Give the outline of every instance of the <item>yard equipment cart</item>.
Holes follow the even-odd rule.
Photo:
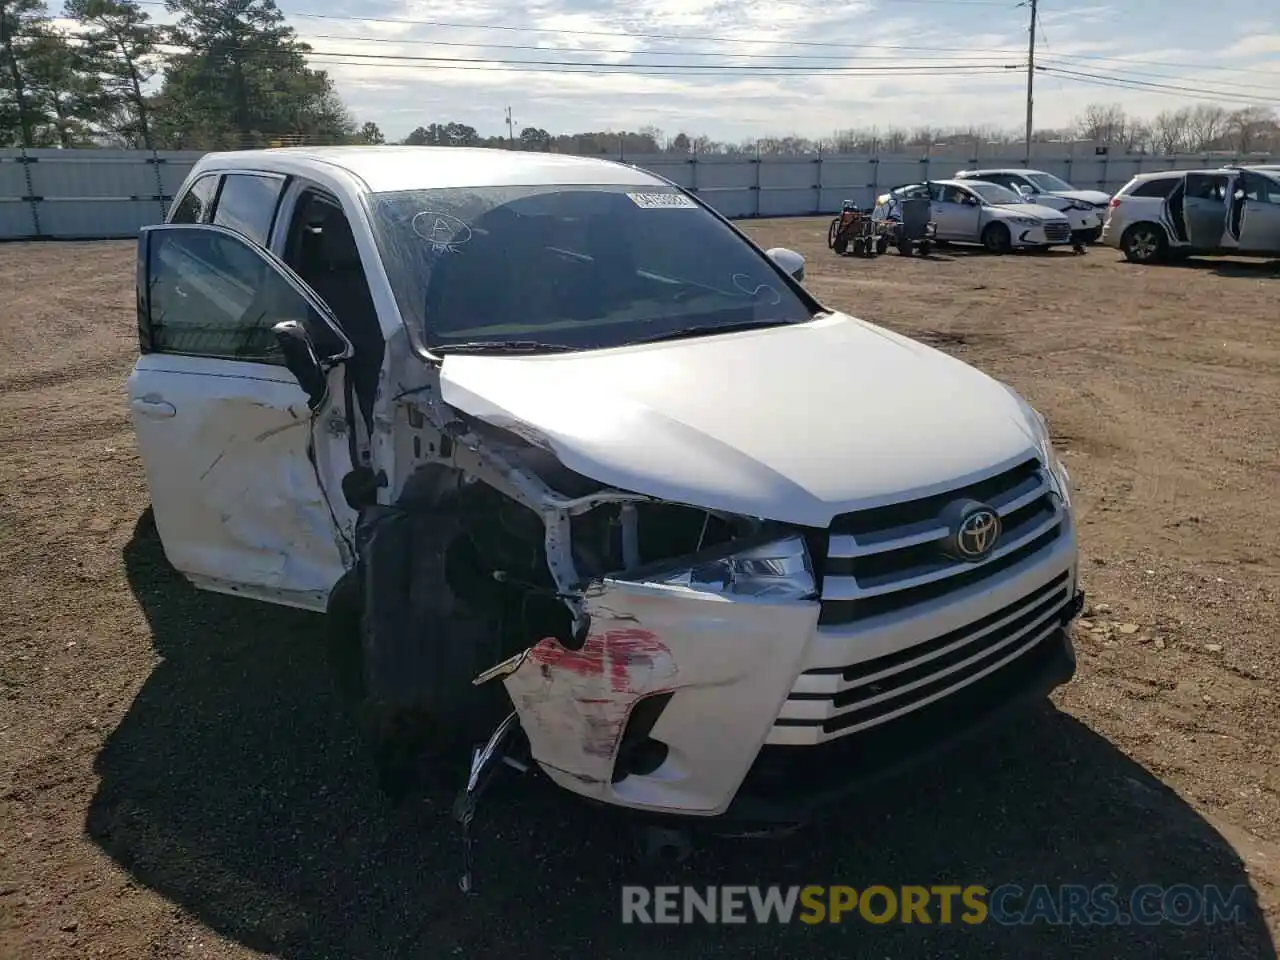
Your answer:
[[[875,243],[876,235],[874,222],[870,214],[859,210],[854,201],[843,201],[841,214],[830,222],[828,234],[828,247],[843,257],[851,248],[854,255],[861,256],[874,256],[878,251]]]
[[[926,257],[936,240],[936,224],[930,220],[932,202],[926,198],[903,198],[889,205],[888,216],[875,221],[876,249],[878,253],[885,253],[890,245],[895,246],[901,255],[908,256],[915,252]]]

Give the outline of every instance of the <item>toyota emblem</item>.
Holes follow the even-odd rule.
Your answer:
[[[945,551],[959,559],[970,562],[982,561],[991,554],[1000,538],[1002,527],[999,515],[992,507],[977,501],[967,500],[954,502],[943,512],[949,528]]]

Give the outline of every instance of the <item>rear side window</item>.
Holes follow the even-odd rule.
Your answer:
[[[1168,196],[1179,182],[1181,178],[1159,178],[1139,183],[1133,190],[1129,191],[1128,195],[1134,197],[1147,197],[1164,198]]]
[[[207,213],[211,207],[216,191],[219,174],[207,174],[197,179],[176,204],[169,219],[170,223],[198,223],[205,222]]]
[[[218,196],[213,219],[214,224],[226,227],[239,233],[260,245],[266,246],[275,215],[278,200],[284,184],[283,177],[239,173],[226,175]]]

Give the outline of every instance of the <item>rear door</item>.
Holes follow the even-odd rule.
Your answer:
[[[1274,178],[1251,171],[1244,171],[1240,176],[1236,190],[1236,200],[1241,203],[1238,231],[1239,249],[1244,252],[1273,255],[1280,255],[1280,178]]]
[[[1235,245],[1227,231],[1228,206],[1227,199],[1229,175],[1214,173],[1187,173],[1185,180],[1183,203],[1183,214],[1188,240],[1194,250],[1208,252]]]
[[[953,185],[935,184],[933,188],[933,200],[932,209],[939,239],[975,242],[979,239],[979,225],[982,207],[968,191]]]
[[[127,384],[131,413],[149,485],[156,524],[168,561],[199,587],[319,610],[325,607],[329,591],[345,570],[349,557],[313,459],[313,432],[327,427],[335,397],[342,397],[342,361],[351,355],[350,345],[313,293],[279,261],[243,233],[221,225],[169,224],[145,229],[139,241],[137,303],[141,355]],[[319,354],[330,361],[328,397],[314,408],[286,365],[271,328],[282,320],[297,320],[311,333]]]

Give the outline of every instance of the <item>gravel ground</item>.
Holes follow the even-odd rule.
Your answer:
[[[503,780],[480,808],[476,897],[459,894],[460,847],[446,820],[456,777],[394,806],[377,791],[365,756],[317,651],[318,617],[192,591],[163,562],[122,392],[134,356],[132,243],[0,245],[0,444],[0,557],[0,957],[396,958],[478,955],[859,956],[1273,957],[1280,920],[1280,611],[1280,267],[1223,260],[1163,268],[1130,268],[1113,251],[997,258],[946,248],[927,260],[838,258],[825,248],[826,219],[751,223],[747,229],[766,245],[792,246],[809,257],[807,284],[826,302],[932,343],[1011,383],[1048,415],[1077,491],[1084,577],[1092,606],[1077,632],[1079,678],[1053,697],[1057,709],[954,755],[940,766],[844,810],[835,821],[779,840],[709,841],[681,866],[638,865],[617,816],[585,808],[527,778]],[[619,923],[620,886],[625,882],[716,884],[1116,884],[1123,894],[1141,883],[1249,886],[1240,924],[1074,927],[942,924],[638,927]]]

